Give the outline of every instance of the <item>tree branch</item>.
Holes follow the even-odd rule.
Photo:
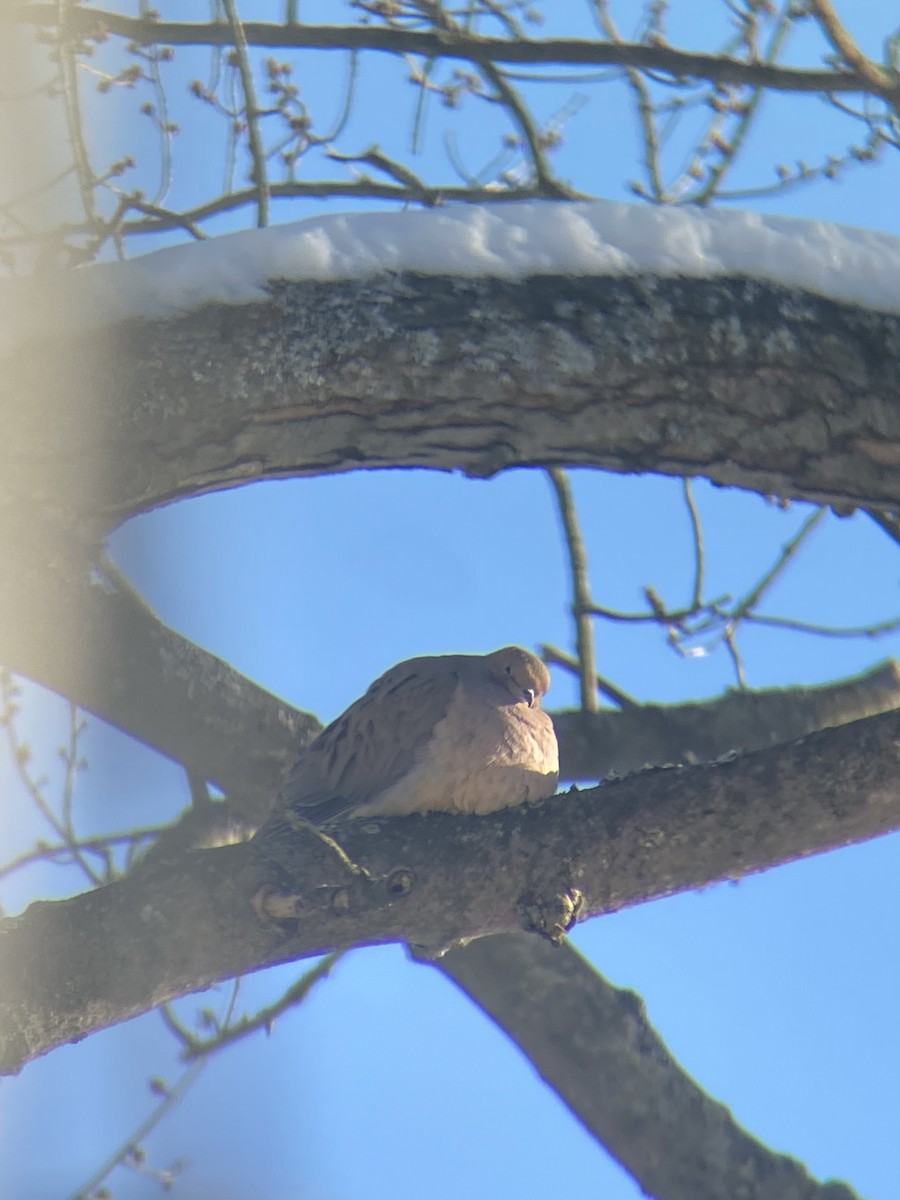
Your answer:
[[[810,0],[809,8],[836,52],[859,79],[865,81],[868,90],[873,94],[879,95],[896,107],[900,101],[900,79],[895,72],[886,70],[864,55],[838,17],[829,0]]]
[[[650,764],[709,762],[731,751],[756,750],[900,707],[900,663],[888,661],[862,675],[820,686],[731,691],[711,700],[668,705],[644,705],[586,715],[576,710],[551,713],[560,745],[561,777],[565,780],[590,780],[634,771]]]
[[[329,282],[271,280],[263,300],[236,305],[210,304],[167,320],[132,320],[96,333],[36,336],[2,363],[0,409],[7,434],[0,442],[0,476],[26,527],[35,508],[67,516],[74,511],[99,537],[108,526],[167,501],[262,479],[388,466],[460,469],[477,478],[520,465],[593,465],[619,471],[693,475],[770,494],[887,508],[900,504],[900,409],[897,404],[900,319],[754,280],[541,275],[517,281],[405,274]],[[73,303],[83,282],[69,279]]]
[[[282,772],[321,727],[319,721],[275,698],[225,663],[165,626],[119,574],[93,566],[74,538],[67,540],[42,533],[36,518],[27,527],[27,540],[9,538],[0,579],[0,663],[63,695],[228,792],[235,810],[258,822],[267,815]]]
[[[369,25],[341,26],[248,22],[243,25],[247,45],[281,49],[370,50],[435,59],[446,58],[481,64],[591,66],[611,66],[663,73],[675,79],[702,79],[711,83],[742,85],[796,93],[872,93],[872,80],[853,71],[802,69],[740,60],[721,55],[683,51],[664,45],[563,38],[514,40],[495,37],[481,37],[445,31],[419,31]],[[148,21],[103,10],[79,6],[70,12],[63,31],[70,35],[114,34],[139,44],[227,46],[233,41],[227,24]],[[16,9],[15,19],[41,27],[57,26],[60,17],[55,4],[28,4]]]
[[[309,826],[267,840],[188,853],[71,900],[34,903],[23,915],[0,923],[0,1062],[7,1073],[54,1047],[236,974],[348,946],[403,941],[436,953],[457,939],[530,927],[558,937],[571,922],[900,829],[900,775],[897,771],[900,713],[888,713],[725,763],[644,773],[592,791],[563,794],[541,805],[478,818],[440,814],[373,822],[349,822],[339,830],[340,846]],[[251,902],[263,895],[262,911],[292,919],[260,923]]]
[[[674,1060],[647,1018],[643,1003],[635,993],[613,987],[567,942],[558,947],[530,936],[502,934],[480,939],[439,959],[435,965],[469,995],[520,1047],[545,1081],[559,1094],[574,1114],[639,1183],[643,1193],[659,1200],[718,1200],[736,1196],[753,1200],[854,1200],[852,1191],[841,1183],[818,1184],[797,1161],[768,1149],[739,1126],[726,1107],[710,1098]]]
[[[572,601],[571,609],[575,631],[581,712],[592,713],[598,710],[596,663],[593,616],[589,610],[592,603],[586,552],[568,474],[559,468],[551,468],[548,473],[557,501],[566,546],[568,551]]]

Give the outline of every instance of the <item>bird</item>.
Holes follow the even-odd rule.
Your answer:
[[[286,811],[319,826],[338,820],[438,812],[491,813],[503,808],[540,801],[555,793],[559,775],[557,742],[551,718],[541,709],[541,698],[551,685],[547,666],[533,654],[515,645],[483,655],[456,654],[413,658],[393,666],[306,747],[285,778],[273,816]]]

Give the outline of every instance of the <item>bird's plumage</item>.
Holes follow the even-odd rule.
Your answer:
[[[306,748],[287,776],[281,791],[279,810],[287,808],[314,822],[326,822],[343,816],[358,817],[432,811],[467,811],[481,813],[545,798],[555,791],[558,780],[558,750],[551,720],[540,708],[540,698],[549,688],[549,673],[540,659],[517,647],[508,647],[488,655],[452,655],[415,658],[392,667]]]

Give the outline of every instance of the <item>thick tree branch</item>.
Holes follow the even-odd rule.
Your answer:
[[[612,987],[568,942],[558,947],[526,935],[498,934],[451,951],[435,963],[515,1041],[548,1084],[562,1097],[573,1113],[639,1183],[644,1193],[659,1200],[717,1200],[739,1196],[744,1200],[854,1200],[849,1187],[832,1181],[824,1186],[811,1179],[800,1163],[765,1147],[738,1125],[726,1107],[710,1098],[674,1060],[648,1020],[642,1000],[632,992]]]
[[[168,320],[134,320],[96,334],[38,337],[2,363],[0,472],[14,505],[68,517],[73,511],[98,531],[163,502],[262,479],[387,466],[419,466],[487,476],[505,468],[533,464],[593,465],[619,471],[693,475],[770,494],[890,508],[900,501],[900,319],[754,280],[541,276],[518,281],[410,275],[333,282],[272,282],[268,299],[237,305],[212,304]]]
[[[94,566],[75,540],[41,535],[36,519],[27,528],[28,542],[18,537],[14,553],[7,551],[0,577],[0,663],[54,690],[227,791],[236,810],[259,821],[268,813],[281,774],[321,726],[315,718],[284,703],[218,658],[166,627],[119,575]]]
[[[687,52],[669,46],[568,38],[511,40],[506,38],[467,36],[446,31],[419,31],[371,25],[362,26],[288,25],[248,22],[243,25],[247,45],[278,49],[371,50],[436,59],[447,58],[481,64],[583,66],[612,66],[663,73],[675,79],[698,79],[718,84],[730,84],[801,93],[881,93],[870,78],[855,72],[786,67],[755,61],[742,61],[723,55]],[[65,23],[66,32],[89,36],[101,31],[123,37],[140,44],[193,45],[233,45],[231,30],[224,23],[152,22],[90,7],[73,8]],[[16,10],[16,19],[40,27],[57,26],[60,17],[56,5],[28,4]]]
[[[558,936],[573,919],[614,911],[641,901],[737,876],[900,828],[900,714],[888,713],[725,763],[644,773],[595,790],[561,795],[541,806],[482,817],[442,815],[346,824],[339,832],[340,847],[308,826],[276,839],[189,853],[72,900],[34,903],[23,915],[0,923],[0,1062],[7,1073],[53,1048],[228,976],[346,946],[401,940],[436,952],[459,938],[533,927]],[[266,883],[279,889],[265,901],[265,912],[296,917],[277,926],[258,922],[251,900]]]
[[[563,780],[591,780],[638,770],[650,764],[709,762],[731,751],[755,750],[900,707],[900,664],[890,660],[862,675],[821,686],[732,691],[708,701],[667,705],[650,705],[586,715],[576,710],[552,713],[560,745],[561,773]]]

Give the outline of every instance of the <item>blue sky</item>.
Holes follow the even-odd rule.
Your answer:
[[[421,653],[487,650],[509,642],[571,644],[565,564],[550,487],[538,471],[514,471],[486,482],[406,470],[257,485],[173,505],[129,522],[112,537],[111,552],[165,621],[276,693],[328,721],[395,660]],[[571,1117],[509,1042],[436,972],[388,947],[355,952],[274,1030],[219,1055],[145,1145],[154,1167],[190,1159],[175,1194],[187,1200],[392,1198],[399,1188],[443,1200],[466,1193],[506,1200],[570,1193],[634,1200],[640,1192]],[[805,1161],[816,1176],[844,1178],[871,1200],[897,1194],[900,1048],[895,1034],[898,975],[893,946],[900,889],[896,838],[886,838],[744,880],[650,904],[581,926],[573,941],[610,980],[643,993],[651,1019],[683,1065],[757,1137]],[[149,1076],[179,1077],[172,1042],[153,1014],[41,1059],[0,1087],[0,1190],[20,1200],[67,1196],[152,1109]],[[598,604],[634,609],[648,582],[671,601],[688,599],[691,575],[689,528],[678,481],[579,471],[573,477]],[[766,603],[766,612],[843,624],[889,619],[900,611],[897,548],[864,515],[842,520],[830,515]],[[187,803],[186,783],[177,768],[91,719],[85,748],[92,766],[79,785],[77,819],[84,833],[157,819]],[[697,483],[706,534],[711,594],[739,594],[752,584],[807,514],[800,504],[784,513],[755,496]],[[678,660],[654,632],[602,625],[597,630],[599,670],[640,699],[666,701],[715,695],[733,682],[726,655]],[[638,168],[632,114],[619,93],[595,93],[566,127],[559,172],[600,197],[623,198]],[[753,629],[741,640],[751,687],[824,682],[900,654],[900,638],[836,642]],[[770,97],[735,176],[736,188],[772,180],[772,163],[840,151],[842,137],[827,107],[813,99]],[[900,232],[896,154],[878,168],[746,206]],[[404,90],[387,55],[366,71],[354,138],[360,150],[376,137],[387,154],[405,155],[409,130],[394,120]],[[218,170],[222,144],[184,108],[175,189],[180,198],[205,189],[204,172]],[[60,775],[53,756],[65,725],[64,706],[28,687],[24,722],[53,786]],[[712,49],[718,3],[675,4],[670,39]],[[873,3],[842,12],[866,49],[877,54],[896,14],[893,4]],[[11,909],[33,896],[66,894],[78,881],[37,872],[5,882],[1,899]],[[468,162],[487,161],[497,132],[471,103],[456,122]],[[337,104],[340,56],[304,59],[303,93]],[[240,1003],[248,1009],[270,1000],[303,969],[302,964],[256,975],[241,984]],[[14,851],[42,832],[15,792],[7,821]],[[441,109],[429,112],[422,173],[441,176]],[[139,1200],[160,1194],[152,1182],[122,1172],[111,1181],[116,1197]],[[586,30],[580,5],[564,1],[542,33]],[[558,110],[579,88],[560,84],[534,100],[542,118]],[[178,1003],[186,1021],[204,1005],[225,1010],[229,987]],[[111,151],[136,128],[124,119],[97,128]],[[574,703],[572,681],[555,671],[550,707]],[[296,219],[315,210],[311,202],[276,208],[277,220]],[[814,34],[807,24],[788,55],[800,63]],[[628,33],[639,5],[619,4],[621,32]],[[184,55],[173,65],[185,81],[200,69]],[[245,17],[277,15],[278,6],[244,5]],[[319,19],[326,5],[300,4],[305,19]],[[205,5],[181,5],[178,15],[204,17]]]

